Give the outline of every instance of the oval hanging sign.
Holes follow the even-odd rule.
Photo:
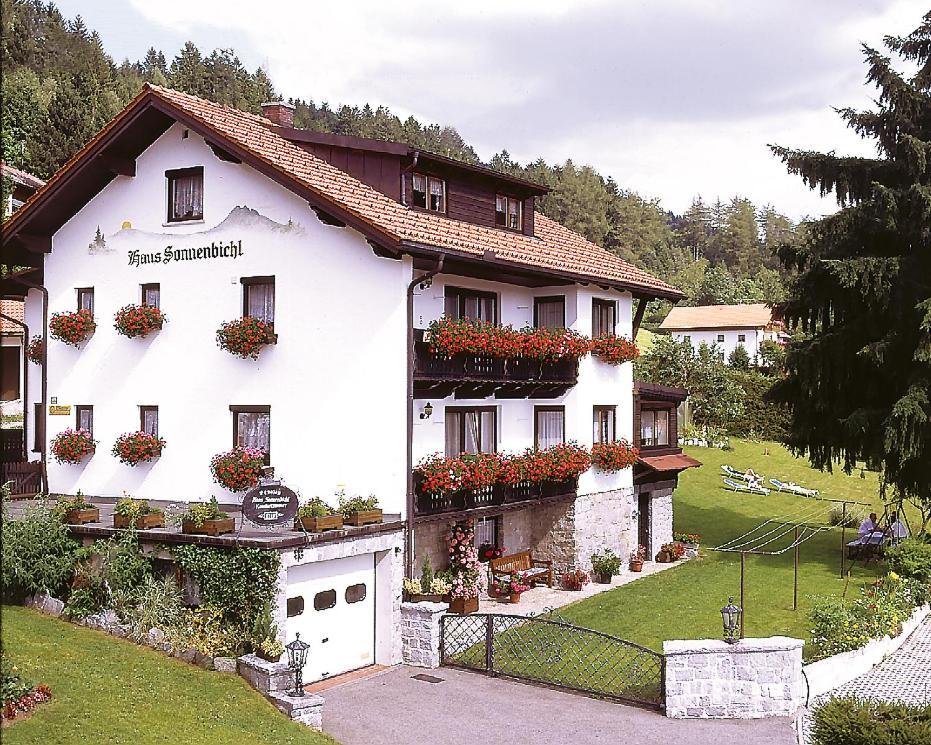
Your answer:
[[[246,491],[241,508],[243,517],[256,524],[264,526],[278,525],[292,522],[296,516],[298,507],[298,497],[294,491],[280,484],[263,484]]]

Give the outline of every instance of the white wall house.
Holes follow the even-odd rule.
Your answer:
[[[689,342],[696,352],[703,342],[710,347],[716,344],[717,352],[727,361],[738,346],[742,346],[747,351],[752,364],[760,364],[759,355],[760,344],[767,340],[784,343],[786,337],[783,324],[774,316],[772,308],[765,304],[740,304],[742,305],[682,306],[673,307],[660,326],[660,330],[669,334],[676,340]]]

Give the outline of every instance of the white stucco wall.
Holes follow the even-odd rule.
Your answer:
[[[305,496],[330,496],[341,484],[351,493],[377,493],[386,512],[403,511],[405,486],[405,289],[412,273],[409,262],[378,258],[357,231],[322,225],[305,201],[244,165],[220,161],[195,132],[182,140],[182,126],[175,124],[137,159],[136,177],[117,177],[56,233],[44,270],[51,312],[76,310],[76,287],[95,287],[96,333],[78,349],[50,340],[48,354],[48,394],[62,404],[93,404],[97,453],[80,465],[48,464],[52,491],[116,497],[124,491],[143,498],[201,500],[214,493],[221,502],[239,498],[211,481],[210,457],[232,447],[232,404],[271,406],[271,461],[279,476]],[[221,323],[242,316],[242,276],[275,275],[277,345],[265,347],[257,361],[238,359],[216,346],[215,333]],[[204,166],[204,223],[166,226],[166,169]],[[159,430],[168,445],[158,461],[133,467],[123,465],[109,452],[118,434],[139,429],[139,405],[159,405]],[[141,283],[161,283],[161,306],[169,320],[163,329],[144,339],[127,339],[113,330],[113,314],[123,305],[140,302]],[[131,266],[128,251],[156,252],[242,240],[242,256]],[[41,294],[30,291],[26,311],[30,329],[41,329]],[[260,214],[206,235],[241,205]],[[48,438],[76,423],[72,415],[48,417]],[[88,251],[99,225],[111,253]],[[39,401],[39,369],[32,365],[29,398]],[[133,230],[120,229],[127,220]]]

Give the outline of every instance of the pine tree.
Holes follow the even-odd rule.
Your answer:
[[[931,158],[931,12],[918,29],[905,38],[885,37],[885,47],[903,59],[917,64],[918,73],[907,79],[893,67],[890,58],[864,44],[869,80],[880,92],[874,111],[840,110],[841,117],[862,137],[876,140],[876,158],[850,157],[773,147],[790,171],[824,194],[834,191],[842,210],[811,225],[807,243],[780,251],[785,264],[801,271],[785,309],[787,320],[808,332],[809,339],[791,344],[786,359],[788,378],[775,391],[776,398],[794,407],[789,443],[797,453],[806,453],[815,467],[830,469],[838,461],[848,473],[861,461],[881,469],[883,489],[921,506],[926,523],[931,513]]]

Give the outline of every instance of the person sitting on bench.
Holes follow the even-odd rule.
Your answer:
[[[897,512],[894,512],[892,516],[892,521],[886,532],[886,535],[889,539],[891,545],[895,545],[908,538],[909,534],[907,527],[900,520]]]
[[[877,531],[878,527],[877,522],[878,518],[876,513],[870,513],[869,517],[862,522],[859,528],[859,532],[860,542],[864,544],[868,542],[872,534]]]

